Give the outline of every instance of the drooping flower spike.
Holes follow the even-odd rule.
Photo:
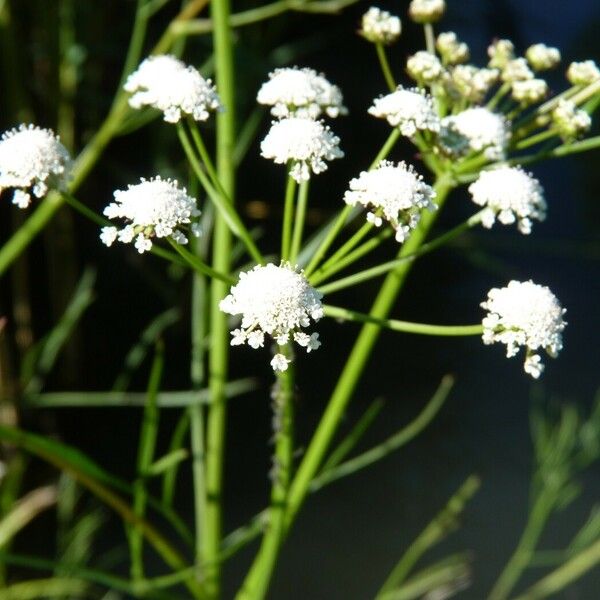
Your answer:
[[[32,196],[42,199],[50,189],[65,190],[71,175],[72,161],[70,155],[57,136],[49,129],[43,129],[36,126],[22,124],[17,128],[11,129],[3,134],[0,140],[0,192],[5,189],[14,188],[12,203],[21,208],[26,208],[32,202]]]
[[[555,358],[563,347],[562,332],[567,324],[563,318],[566,311],[548,287],[535,284],[531,281],[521,282],[512,280],[505,288],[494,288],[489,291],[487,299],[480,305],[488,312],[482,322],[484,328],[482,340],[485,344],[502,343],[507,346],[507,357],[515,356],[521,347],[525,347],[525,357],[524,370],[534,378],[538,379],[544,369],[539,350],[545,350],[548,355]]]
[[[169,237],[179,244],[188,244],[188,228],[195,237],[200,235],[199,225],[191,220],[201,215],[194,199],[188,195],[185,188],[180,188],[175,180],[156,178],[148,180],[142,179],[138,185],[131,185],[125,190],[114,191],[114,201],[104,209],[104,214],[110,219],[123,218],[127,223],[121,230],[113,226],[103,227],[100,238],[105,245],[110,246],[117,240],[123,243],[133,243],[140,254],[152,248],[152,239]]]
[[[220,99],[212,82],[202,77],[198,70],[169,55],[150,56],[142,62],[136,71],[129,76],[124,86],[124,90],[132,94],[128,102],[132,108],[139,109],[145,106],[153,107],[163,112],[164,120],[171,123],[176,123],[180,121],[183,115],[188,115],[197,121],[204,121],[208,119],[211,113],[221,109]]]

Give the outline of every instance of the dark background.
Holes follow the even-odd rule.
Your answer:
[[[476,230],[448,249],[419,260],[393,313],[397,318],[436,323],[471,323],[482,319],[478,305],[491,287],[505,285],[510,278],[527,279],[549,286],[568,310],[563,352],[535,385],[522,370],[522,357],[507,360],[501,347],[484,347],[478,339],[439,339],[383,333],[343,425],[346,431],[375,397],[386,398],[385,410],[360,446],[367,448],[408,423],[426,403],[444,373],[455,373],[458,383],[440,415],[414,442],[370,469],[336,483],[309,499],[284,549],[270,597],[287,600],[371,598],[400,555],[470,473],[480,474],[484,486],[466,510],[462,528],[420,564],[464,549],[472,550],[475,580],[463,598],[483,598],[513,550],[526,520],[531,459],[529,416],[533,395],[555,405],[570,401],[589,409],[599,381],[597,336],[599,331],[598,152],[536,166],[533,171],[545,186],[549,218],[525,238],[515,228],[496,226],[492,231]],[[347,157],[313,180],[309,221],[315,226],[339,207],[348,180],[366,167],[389,132],[388,126],[365,113],[373,98],[386,91],[373,49],[354,33],[369,3],[360,2],[337,16],[291,14],[239,31],[237,58],[240,76],[240,122],[253,107],[254,94],[272,67],[291,55],[291,64],[316,68],[341,87],[351,115],[331,122]],[[76,271],[89,264],[98,267],[97,299],[83,321],[80,334],[46,389],[108,389],[121,367],[123,356],[154,315],[173,305],[181,307],[182,319],[166,333],[166,389],[184,389],[188,384],[188,280],[180,274],[165,273],[164,265],[152,256],[139,257],[129,246],[107,249],[99,243],[97,229],[75,215]],[[594,0],[565,2],[449,0],[448,15],[436,31],[454,31],[470,46],[473,64],[484,65],[487,45],[495,37],[510,37],[519,53],[538,41],[561,48],[564,64],[548,78],[554,92],[565,88],[564,71],[571,60],[599,59],[600,4]],[[266,353],[237,347],[232,353],[232,375],[261,377],[258,392],[231,401],[226,476],[225,530],[239,526],[267,503],[271,446],[269,387],[271,376]],[[76,4],[77,35],[85,50],[77,96],[77,147],[81,146],[107,110],[119,76],[135,3],[112,0]],[[133,478],[140,413],[137,409],[24,411],[21,422],[28,428],[57,434],[121,476]],[[186,178],[174,128],[157,120],[149,127],[114,141],[77,196],[100,211],[111,199],[113,190],[157,173]],[[358,328],[326,322],[319,325],[323,345],[319,352],[299,359],[298,438],[308,442]],[[51,84],[53,36],[49,2],[13,2],[22,26],[21,67],[36,123],[53,127],[56,108],[47,92]],[[276,249],[284,179],[283,170],[258,157],[258,143],[269,126],[266,117],[238,177],[240,206],[253,208],[247,221],[264,229],[264,247]],[[29,251],[29,272],[36,338],[51,327],[61,303],[60,283],[51,269],[47,242],[40,238]],[[567,511],[555,517],[542,541],[543,549],[564,548],[600,497],[598,467],[585,477],[585,491]],[[404,30],[399,43],[390,50],[390,60],[399,79],[407,56],[423,45],[421,28],[406,19],[407,2],[377,4],[402,17]],[[467,218],[474,210],[463,190],[452,195],[438,228],[443,230]],[[374,283],[331,298],[332,303],[366,310],[378,286]],[[254,545],[226,568],[228,595],[232,595],[255,551]],[[593,600],[600,578],[597,572],[584,578],[559,597]],[[210,38],[191,39],[183,59],[201,65],[210,52]],[[52,544],[46,530],[32,528],[29,551],[52,553]],[[187,471],[179,485],[178,505],[191,522],[191,483]],[[114,518],[99,543],[100,549],[123,541],[121,525]],[[166,410],[161,417],[163,448],[177,418]],[[0,207],[0,235],[7,237],[11,213],[6,200]],[[417,162],[411,146],[399,143],[391,158]],[[168,7],[155,20],[148,38],[154,41],[171,14]],[[0,291],[4,312],[9,313],[11,295],[5,283]],[[3,130],[19,122],[7,108],[2,115]],[[133,386],[143,390],[147,375],[146,364]],[[536,580],[542,572],[531,569],[525,580]],[[251,5],[233,2],[235,12]],[[36,478],[49,477],[41,465]],[[395,252],[390,245],[381,257]],[[264,215],[255,219],[257,205]]]

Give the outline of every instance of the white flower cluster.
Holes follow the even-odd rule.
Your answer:
[[[586,111],[577,108],[573,101],[561,99],[552,113],[552,117],[553,123],[563,140],[570,141],[582,135],[590,129],[592,122],[591,116]]]
[[[103,227],[100,238],[105,245],[110,246],[117,240],[124,243],[133,243],[140,254],[152,248],[152,237],[162,238],[170,236],[177,244],[186,244],[189,240],[180,227],[189,225],[193,217],[199,216],[200,212],[196,206],[196,201],[186,193],[185,188],[179,188],[177,181],[158,177],[148,180],[142,179],[140,184],[128,186],[128,190],[118,190],[114,192],[114,201],[104,209],[104,213],[109,219],[122,218],[130,222],[120,230],[116,227]],[[196,223],[191,226],[192,233],[197,236],[201,233]]]
[[[434,132],[438,132],[440,128],[440,121],[434,106],[432,97],[417,88],[407,89],[399,86],[394,92],[376,99],[368,111],[371,115],[380,118],[385,118],[391,126],[398,127],[402,135],[409,137],[414,136],[416,132],[426,130]]]
[[[189,115],[196,121],[203,121],[209,119],[210,113],[221,109],[221,104],[215,88],[209,80],[204,79],[194,67],[188,66],[173,56],[168,55],[150,56],[142,62],[136,71],[129,76],[124,86],[125,91],[133,94],[129,100],[131,108],[139,109],[145,106],[153,107],[163,112],[165,122],[176,123],[180,121],[182,114]]]
[[[551,69],[555,67],[560,63],[561,57],[560,51],[556,48],[547,46],[541,43],[530,46],[526,51],[526,57],[531,66],[537,71],[542,71]]]
[[[420,84],[430,84],[438,80],[444,72],[443,66],[436,56],[426,51],[418,51],[407,60],[406,68],[408,75]]]
[[[500,39],[493,42],[488,48],[489,61],[488,66],[491,68],[503,69],[509,61],[514,58],[514,45],[510,40],[504,39]]]
[[[421,23],[432,23],[438,21],[444,14],[446,7],[445,0],[412,0],[409,6],[409,15],[414,22]]]
[[[573,85],[588,85],[600,79],[600,70],[592,59],[580,62],[573,62],[569,65],[566,76],[569,82]]]
[[[316,119],[323,113],[332,118],[348,113],[343,103],[343,98],[339,87],[330,83],[325,77],[312,69],[295,67],[277,69],[269,74],[269,80],[262,85],[257,96],[258,103],[264,105],[271,106],[271,114],[277,118],[300,117]]]
[[[382,10],[376,7],[371,7],[362,17],[360,33],[364,38],[373,43],[379,43],[387,45],[394,43],[399,38],[401,31],[401,20],[396,16],[391,15],[388,11]]]
[[[445,65],[454,65],[466,62],[469,58],[470,54],[469,49],[466,43],[460,41],[455,32],[443,32],[438,35],[436,42],[436,47],[442,58]]]
[[[344,201],[348,204],[354,206],[359,203],[369,210],[366,219],[378,227],[382,225],[384,219],[390,223],[396,232],[395,238],[399,242],[403,242],[411,231],[418,224],[422,210],[426,208],[433,211],[437,206],[433,203],[436,194],[433,189],[423,181],[421,176],[416,173],[412,167],[403,162],[397,164],[387,161],[381,161],[376,169],[359,173],[359,177],[351,180],[349,186],[349,190],[345,192]]]
[[[264,266],[259,265],[246,272],[242,272],[238,283],[230,289],[230,294],[221,301],[219,306],[222,311],[228,314],[242,316],[241,327],[232,331],[231,346],[247,343],[251,347],[256,349],[264,345],[265,335],[270,335],[280,346],[293,341],[310,352],[321,345],[316,332],[310,335],[301,330],[310,326],[311,319],[316,322],[324,315],[321,301],[322,295],[311,286],[301,272],[299,273],[288,264],[280,265],[268,264]],[[285,371],[288,367],[289,359],[278,352],[270,363],[274,371]]]
[[[528,106],[539,102],[545,98],[548,92],[548,86],[545,80],[537,78],[518,81],[513,82],[511,87],[512,91],[512,98],[523,106]]]
[[[524,58],[519,57],[508,61],[506,63],[502,68],[501,77],[503,81],[511,83],[533,79],[534,75]]]
[[[537,285],[531,281],[521,282],[512,280],[505,288],[494,288],[489,291],[487,299],[481,305],[488,313],[482,321],[484,329],[482,338],[485,345],[499,342],[507,345],[507,358],[516,355],[521,346],[525,347],[525,355],[524,371],[537,379],[545,369],[538,351],[543,348],[553,359],[562,348],[562,332],[567,324],[562,318],[566,311],[548,287]]]
[[[472,65],[458,65],[452,69],[451,77],[453,86],[460,96],[474,103],[478,104],[482,102],[490,89],[498,81],[499,73],[497,69],[478,68]]]
[[[310,179],[311,172],[317,174],[327,170],[327,165],[325,161],[344,157],[343,153],[339,147],[339,138],[332,133],[329,127],[324,125],[321,121],[293,117],[273,122],[270,131],[261,143],[261,153],[263,157],[274,160],[276,164],[284,164],[291,163],[290,174],[298,183]]]
[[[476,181],[469,186],[469,191],[475,204],[486,207],[482,219],[484,227],[491,228],[497,218],[502,224],[507,225],[517,222],[519,231],[524,234],[530,234],[532,225],[531,219],[542,221],[546,215],[546,204],[543,194],[543,190],[538,180],[518,167],[505,167],[482,171]]]
[[[502,159],[510,137],[510,129],[506,120],[502,116],[482,107],[475,107],[442,119],[441,141],[448,151],[459,154],[468,151],[481,152],[490,160],[497,160]]]
[[[51,187],[60,190],[65,189],[70,178],[72,163],[69,153],[61,143],[58,137],[51,130],[22,124],[17,128],[11,129],[3,134],[0,140],[0,191],[9,188],[15,188],[12,202],[20,208],[26,208],[32,200],[31,194],[37,198],[43,198]]]

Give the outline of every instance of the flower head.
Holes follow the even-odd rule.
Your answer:
[[[399,38],[401,31],[401,19],[392,15],[387,11],[382,10],[376,7],[371,7],[362,17],[360,33],[367,40],[374,43],[379,43],[387,45],[394,43]]]
[[[517,222],[519,231],[524,234],[530,234],[533,219],[543,221],[546,215],[546,204],[543,194],[543,190],[538,180],[518,167],[504,167],[482,171],[476,181],[469,186],[469,191],[475,204],[486,207],[482,220],[484,227],[491,228],[497,218],[501,223],[506,225]]]
[[[432,97],[418,88],[406,89],[400,86],[394,92],[376,99],[367,112],[378,118],[385,118],[391,126],[398,127],[403,136],[413,137],[417,131],[426,130],[437,132],[440,127],[440,121],[435,109]]]
[[[260,265],[240,274],[239,282],[231,288],[230,293],[219,304],[221,311],[233,315],[242,315],[241,327],[232,331],[231,345],[240,345],[246,343],[255,349],[264,345],[265,335],[269,335],[280,345],[294,341],[309,352],[320,347],[318,333],[308,334],[302,330],[310,326],[311,320],[316,322],[324,315],[321,302],[322,294],[310,286],[302,272],[298,272],[285,262],[280,267],[273,264]],[[271,363],[274,370],[285,370],[289,361],[283,355],[277,354]]]
[[[505,288],[494,288],[489,291],[487,299],[481,305],[488,313],[483,320],[483,343],[488,344],[499,342],[507,345],[507,357],[515,356],[521,346],[525,347],[525,357],[524,370],[536,379],[540,376],[544,368],[539,353],[539,349],[544,349],[550,357],[556,357],[562,348],[562,332],[567,324],[562,318],[566,311],[548,287],[535,284],[531,281],[521,282],[512,280]]]
[[[572,62],[569,66],[567,72],[567,78],[572,85],[587,85],[599,79],[600,79],[600,70],[592,59],[580,62]]]
[[[530,80],[534,78],[534,75],[524,58],[516,58],[506,62],[502,69],[501,75],[502,81],[513,83],[513,82]]]
[[[421,23],[433,23],[438,21],[444,14],[446,7],[445,0],[412,0],[409,6],[409,15],[414,22]]]
[[[441,141],[443,146],[451,152],[463,153],[467,151],[482,152],[489,160],[497,160],[503,157],[510,135],[508,124],[502,116],[482,107],[475,107],[445,118],[442,121]]]
[[[496,69],[478,68],[472,65],[458,65],[452,69],[451,75],[452,85],[459,95],[473,103],[481,103],[493,85],[497,82],[500,72]]]
[[[197,121],[203,121],[209,119],[210,113],[221,109],[220,99],[211,81],[204,79],[194,67],[188,66],[173,56],[168,55],[150,56],[142,62],[136,71],[129,76],[124,86],[125,91],[133,94],[129,100],[131,108],[139,109],[146,105],[164,112],[164,120],[171,123],[176,123],[182,118],[182,113],[190,116]]]
[[[125,243],[133,243],[140,254],[152,248],[152,237],[162,238],[170,236],[176,243],[185,244],[189,241],[187,235],[182,229],[191,223],[192,217],[197,217],[200,213],[196,206],[196,201],[188,195],[185,188],[180,188],[176,181],[157,177],[149,180],[141,179],[140,184],[128,186],[127,190],[118,190],[114,192],[114,202],[108,205],[103,212],[109,219],[122,218],[129,222],[120,230],[116,227],[104,227],[100,236],[103,243],[109,246],[116,240]],[[195,223],[191,226],[192,234],[198,236],[200,231]]]
[[[423,182],[422,177],[416,173],[413,167],[401,162],[396,165],[392,162],[382,161],[375,170],[362,172],[359,177],[351,180],[349,186],[349,190],[345,192],[344,201],[350,205],[360,204],[369,210],[366,218],[378,227],[382,225],[384,219],[390,223],[396,232],[396,240],[400,242],[404,241],[412,229],[418,224],[422,210],[426,208],[432,210],[437,207],[433,202],[436,193],[430,186]]]
[[[511,85],[513,99],[518,102],[523,106],[528,106],[539,102],[546,97],[548,90],[548,86],[545,80],[536,78],[534,79],[516,81]]]
[[[443,32],[438,35],[436,42],[436,47],[442,57],[444,64],[450,65],[454,65],[466,62],[469,58],[469,49],[466,43],[460,41],[455,32]]]
[[[294,67],[277,69],[269,74],[269,80],[262,85],[257,96],[258,103],[272,107],[271,114],[278,118],[297,117],[318,118],[323,112],[333,119],[339,115],[347,114],[347,110],[343,103],[342,93],[338,87],[332,84],[322,75],[312,69]]]
[[[535,71],[541,71],[548,70],[555,67],[560,63],[561,57],[560,51],[556,48],[547,46],[541,43],[537,43],[529,47],[526,52],[526,58]]]
[[[555,126],[558,130],[562,139],[566,141],[571,141],[579,137],[585,133],[590,129],[592,122],[591,116],[585,111],[577,108],[573,101],[561,99],[552,113],[552,119]]]
[[[436,56],[426,51],[418,51],[407,60],[407,72],[411,78],[420,83],[429,84],[438,80],[444,72],[443,66]]]
[[[339,138],[332,133],[330,129],[321,122],[308,119],[292,117],[273,122],[270,131],[261,143],[261,153],[263,157],[274,160],[278,164],[291,163],[290,175],[298,182],[309,180],[311,172],[318,174],[328,169],[325,161],[343,157],[343,153],[339,147]]]
[[[26,208],[31,202],[31,194],[38,198],[43,198],[51,187],[63,191],[70,177],[72,162],[69,154],[56,135],[51,130],[22,124],[18,127],[5,132],[0,140],[0,192],[7,188],[15,188],[12,201],[20,208]]]
[[[489,67],[494,68],[503,69],[509,61],[514,58],[514,45],[509,39],[497,39],[488,48],[487,52],[490,59],[488,65]]]

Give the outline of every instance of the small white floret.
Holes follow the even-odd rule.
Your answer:
[[[246,343],[254,349],[264,346],[264,335],[269,335],[280,345],[294,341],[309,352],[320,347],[318,333],[307,334],[303,330],[322,318],[323,310],[321,302],[322,294],[314,289],[307,281],[302,272],[298,272],[288,264],[281,265],[267,264],[241,273],[239,282],[231,288],[230,294],[221,301],[219,307],[223,312],[233,315],[242,315],[241,327],[232,332],[231,345],[240,345]],[[271,364],[275,370],[285,370],[290,361],[278,353]]]
[[[503,343],[507,348],[507,358],[516,355],[521,347],[525,347],[525,359],[524,370],[536,379],[540,376],[544,367],[539,354],[539,350],[545,350],[548,355],[555,358],[562,348],[562,332],[567,324],[563,318],[566,311],[548,287],[538,285],[530,281],[525,282],[511,281],[507,287],[490,289],[487,300],[480,305],[488,312],[482,322],[484,330],[482,337],[484,344]]]
[[[542,71],[551,69],[555,67],[560,63],[561,57],[560,51],[556,48],[547,46],[541,43],[537,43],[529,47],[526,52],[526,58],[533,68],[537,71]]]
[[[572,85],[588,85],[600,79],[600,70],[592,59],[580,62],[572,62],[569,66],[567,72],[567,78]]]
[[[435,194],[434,190],[422,180],[412,167],[403,162],[397,164],[387,161],[381,161],[375,170],[362,172],[359,177],[351,180],[349,186],[349,190],[345,192],[344,201],[348,204],[353,206],[360,204],[368,210],[367,220],[378,227],[382,225],[384,219],[389,222],[396,232],[396,240],[400,242],[404,241],[412,229],[418,224],[423,209],[435,210],[436,206],[433,201]]]
[[[414,22],[421,23],[433,23],[438,21],[444,14],[446,7],[445,0],[412,0],[409,6],[409,15]]]
[[[103,212],[109,219],[122,218],[128,223],[120,230],[115,227],[103,227],[100,238],[105,245],[109,246],[117,240],[123,243],[134,243],[136,249],[141,253],[148,251],[152,248],[152,238],[171,237],[176,243],[187,244],[187,229],[192,220],[200,215],[194,199],[188,195],[185,188],[180,188],[175,180],[156,178],[148,180],[142,179],[140,184],[130,186],[125,190],[114,191],[114,202],[108,205]]]
[[[273,359],[269,362],[274,372],[283,372],[287,370],[290,362],[292,362],[284,355],[279,353],[274,355]]]
[[[362,17],[360,33],[367,40],[374,43],[379,43],[387,45],[394,43],[399,38],[401,31],[401,20],[396,16],[392,15],[387,11],[382,10],[376,7],[371,7]]]
[[[59,138],[51,130],[23,124],[16,128],[5,132],[0,140],[0,192],[8,188],[14,188],[13,203],[20,208],[26,208],[30,204],[32,197],[43,198],[50,189],[65,190],[71,175],[72,162],[69,153],[61,143]]]
[[[163,112],[164,120],[171,123],[178,123],[183,115],[188,115],[197,121],[204,121],[208,119],[211,113],[221,109],[221,104],[215,88],[211,81],[203,78],[196,69],[169,55],[150,56],[142,62],[136,71],[129,76],[124,86],[125,90],[132,94],[128,102],[132,108],[139,109],[145,106],[150,106]]]
[[[552,120],[561,137],[565,141],[571,141],[579,137],[585,133],[590,129],[592,122],[591,116],[586,111],[577,108],[573,101],[561,99],[552,113]]]
[[[454,65],[466,62],[469,58],[470,53],[467,44],[460,41],[455,32],[443,32],[438,35],[436,42],[436,47],[442,58],[444,64],[450,65]]]
[[[475,204],[486,208],[482,221],[483,225],[488,228],[492,226],[497,218],[499,222],[506,225],[517,222],[518,230],[525,235],[531,233],[532,219],[543,221],[546,215],[546,204],[543,193],[543,189],[538,180],[518,167],[502,167],[495,169],[482,171],[476,181],[469,186],[469,191]]]
[[[501,78],[503,81],[511,83],[519,81],[526,81],[534,78],[534,74],[529,67],[526,60],[523,58],[515,58],[507,62],[502,69]]]
[[[257,103],[271,107],[271,114],[278,118],[297,117],[318,118],[323,113],[332,118],[348,113],[343,103],[343,98],[339,87],[330,83],[324,76],[311,69],[294,67],[277,69],[269,74],[269,80],[262,85],[257,96]]]
[[[469,150],[473,152],[481,152],[490,160],[498,160],[503,158],[510,136],[510,129],[507,121],[502,116],[482,107],[475,107],[442,119],[441,142],[445,149],[452,153],[462,154]]]
[[[452,69],[451,74],[452,84],[458,95],[469,101],[477,104],[482,102],[493,85],[498,81],[499,73],[498,69],[478,68],[472,65],[458,65]]]
[[[516,81],[511,85],[512,93],[512,98],[523,106],[529,106],[539,102],[547,96],[548,92],[548,86],[545,80],[536,78],[534,79]]]
[[[435,55],[425,51],[418,51],[408,59],[406,68],[408,75],[420,84],[430,84],[438,80],[444,74],[444,69],[440,61]]]
[[[500,39],[494,41],[488,48],[487,52],[490,59],[488,65],[489,67],[494,68],[503,69],[509,61],[514,58],[514,45],[509,39]]]
[[[298,182],[309,180],[312,173],[317,174],[327,170],[326,160],[341,158],[345,155],[339,147],[339,138],[332,133],[329,127],[320,122],[307,119],[293,117],[273,122],[270,131],[261,143],[261,155],[266,158],[271,159],[278,164],[285,164],[290,163],[290,175]]]
[[[407,89],[400,86],[394,92],[376,99],[367,112],[378,118],[385,118],[391,126],[398,127],[403,136],[413,137],[417,131],[427,131],[438,132],[440,128],[440,121],[434,106],[432,97],[417,88]]]

